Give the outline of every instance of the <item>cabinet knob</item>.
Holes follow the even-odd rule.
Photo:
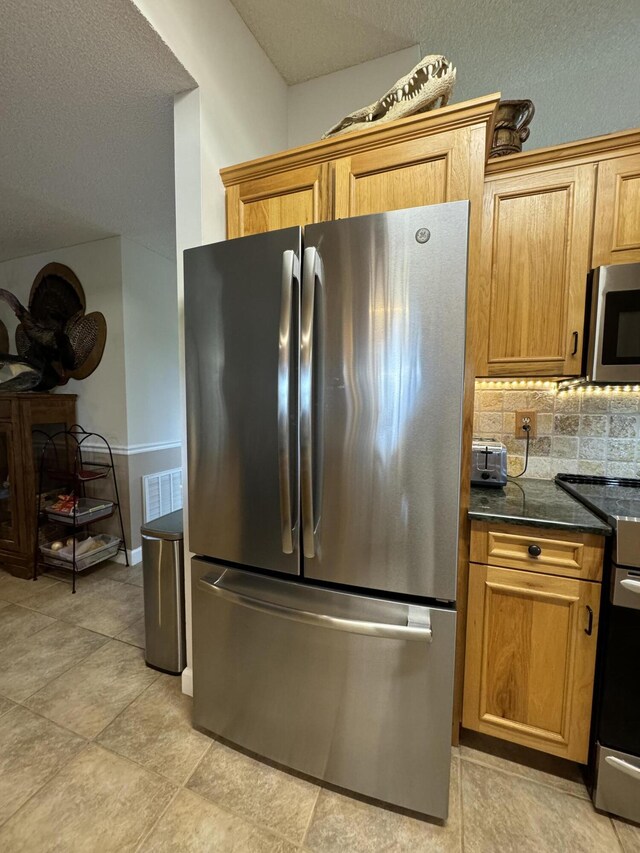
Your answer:
[[[536,558],[540,556],[542,550],[539,545],[535,544],[530,544],[528,547],[528,552],[530,556]]]

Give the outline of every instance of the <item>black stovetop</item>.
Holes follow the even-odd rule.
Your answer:
[[[579,500],[594,512],[614,525],[617,519],[623,518],[640,520],[640,479],[624,478],[613,478],[567,474],[558,474],[555,479],[556,483]]]

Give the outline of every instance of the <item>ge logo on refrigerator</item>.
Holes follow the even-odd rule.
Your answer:
[[[425,228],[421,228],[416,231],[415,238],[418,243],[423,244],[429,241],[431,235],[429,229]]]

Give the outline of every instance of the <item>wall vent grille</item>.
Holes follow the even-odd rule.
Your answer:
[[[143,476],[143,500],[144,524],[166,514],[182,508],[183,506],[182,469],[174,469]]]

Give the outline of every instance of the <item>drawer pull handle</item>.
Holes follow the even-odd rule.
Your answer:
[[[588,626],[584,629],[587,636],[591,636],[593,632],[593,609],[589,605],[585,605],[588,613]]]
[[[233,603],[261,613],[325,628],[376,637],[405,641],[421,641],[430,643],[434,640],[429,617],[428,624],[423,624],[418,620],[411,620],[409,613],[407,625],[392,624],[334,616],[323,613],[311,612],[252,597],[224,585],[225,577],[224,574],[214,582],[207,576],[199,580],[199,587]]]
[[[573,347],[571,353],[572,357],[576,355],[578,350],[579,335],[578,331],[573,331],[572,334],[573,343]]]
[[[534,543],[528,546],[528,552],[530,556],[535,558],[539,557],[542,552],[540,546]]]
[[[615,769],[619,770],[634,779],[640,781],[640,767],[637,767],[626,761],[615,756],[610,755],[605,757],[605,762]]]

